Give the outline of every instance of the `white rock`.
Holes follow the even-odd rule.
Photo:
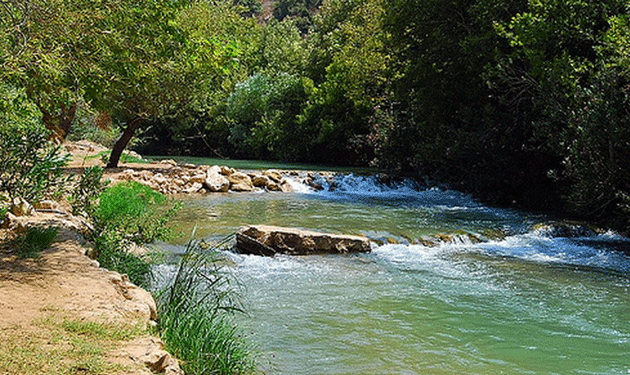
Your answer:
[[[204,181],[204,185],[209,191],[214,192],[227,192],[230,187],[230,181],[225,177],[215,171],[212,169],[207,172],[206,177]]]
[[[195,182],[191,186],[182,190],[185,193],[189,194],[198,192],[203,189],[203,185],[201,183]]]

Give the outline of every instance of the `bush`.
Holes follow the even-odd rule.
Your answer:
[[[92,210],[92,218],[94,222],[95,229],[93,237],[96,247],[96,257],[101,266],[123,274],[127,274],[131,282],[140,286],[147,286],[151,278],[151,263],[149,258],[131,253],[127,251],[132,243],[142,244],[165,239],[172,234],[166,223],[179,206],[175,204],[169,205],[165,196],[137,182],[125,182],[106,189],[99,196],[99,205]],[[86,176],[87,180],[96,179],[96,175]],[[85,184],[95,184],[93,180]]]
[[[308,151],[313,135],[305,132],[299,123],[299,117],[307,100],[307,95],[311,82],[283,73],[272,77],[262,74],[255,74],[236,86],[235,90],[229,97],[226,110],[226,115],[231,124],[229,141],[241,156],[248,157],[267,158],[287,160],[294,160]]]
[[[58,228],[52,227],[47,228],[31,227],[22,235],[13,240],[11,244],[17,248],[17,253],[19,258],[39,258],[42,251],[50,246],[56,237],[58,232]]]
[[[96,209],[96,201],[104,189],[105,185],[102,180],[103,172],[102,168],[96,166],[94,167],[86,168],[80,177],[80,179],[73,192],[71,197],[72,211],[73,215],[84,214],[91,216]]]
[[[139,255],[126,251],[129,247],[129,242],[124,240],[117,232],[105,232],[94,239],[97,250],[97,259],[101,267],[127,275],[130,281],[134,284],[141,287],[149,287],[152,277],[151,263],[149,259]]]
[[[230,312],[241,311],[233,281],[222,269],[222,259],[216,249],[205,253],[197,242],[191,241],[179,266],[178,271],[171,283],[160,292],[157,299],[160,319],[159,328],[168,350],[183,361],[182,366],[186,374],[254,374],[256,368],[251,345],[244,340],[240,331],[230,319]]]
[[[117,232],[126,239],[140,244],[168,238],[172,233],[170,229],[165,226],[167,222],[179,206],[175,204],[168,204],[166,197],[146,186],[136,182],[125,182],[106,189],[99,197],[99,204],[94,213],[93,218],[96,226],[99,230]]]
[[[47,197],[53,196],[61,192],[70,178],[64,176],[62,168],[67,164],[68,157],[61,155],[61,148],[52,144],[48,139],[49,133],[41,123],[41,119],[37,116],[36,112],[21,93],[0,85],[0,164],[2,168],[0,172],[0,190],[8,193],[10,197],[21,197],[33,203]]]

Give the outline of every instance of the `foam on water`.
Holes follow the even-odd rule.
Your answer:
[[[387,199],[395,200],[405,198],[423,201],[428,205],[442,205],[452,208],[456,207],[463,208],[480,206],[470,196],[456,191],[436,188],[426,188],[411,179],[396,180],[385,182],[377,175],[369,176],[357,176],[353,174],[338,174],[331,178],[326,178],[316,173],[313,179],[314,184],[319,185],[322,189],[315,189],[304,182],[304,178],[297,178],[287,177],[287,181],[291,184],[295,192],[306,194],[314,194],[331,198],[345,196]]]
[[[622,273],[630,273],[630,257],[624,252],[611,250],[607,245],[612,237],[608,235],[580,238],[552,238],[541,236],[532,231],[524,234],[509,236],[502,240],[477,243],[466,241],[447,243],[434,247],[430,247],[419,245],[386,245],[376,248],[375,253],[387,260],[404,268],[425,267],[429,265],[433,267],[445,267],[449,265],[445,259],[457,253],[476,253],[494,257],[507,257],[531,262],[559,264],[557,265],[588,267]],[[630,240],[615,236],[616,243],[630,247]],[[444,263],[440,265],[433,264],[437,262]],[[602,246],[593,246],[598,243]]]

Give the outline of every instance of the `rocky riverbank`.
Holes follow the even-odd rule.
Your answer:
[[[70,214],[60,206],[53,209],[27,209],[22,216],[13,215],[10,220],[4,220],[0,233],[0,239],[3,244],[0,248],[0,373],[16,374],[85,373],[93,366],[100,369],[98,373],[125,374],[183,374],[176,361],[166,352],[160,339],[150,333],[157,317],[155,303],[150,293],[130,283],[125,276],[99,267],[98,263],[85,255],[90,248],[83,238],[82,231],[86,229],[85,221]],[[34,226],[59,228],[58,234],[52,245],[41,253],[41,257],[21,259],[13,252],[7,241],[28,228]],[[88,327],[92,322],[99,327],[134,327],[134,334],[119,340],[92,339],[76,334],[77,327]]]

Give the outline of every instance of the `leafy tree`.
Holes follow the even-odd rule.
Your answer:
[[[24,88],[32,102],[36,104],[43,115],[42,120],[47,129],[51,131],[54,138],[58,140],[64,139],[68,133],[76,112],[76,104],[80,94],[78,67],[82,59],[80,47],[84,40],[95,37],[95,31],[89,28],[91,17],[84,8],[84,1],[73,2],[65,0],[6,0],[0,4],[0,40],[0,64],[2,68],[0,79],[15,86]]]
[[[312,15],[322,4],[322,0],[275,0],[273,6],[273,14],[275,18],[280,21],[284,20],[286,18],[290,18],[294,19],[298,27],[302,33],[306,34],[313,23]]]
[[[241,16],[250,17],[255,15],[259,15],[263,10],[262,4],[260,0],[233,0],[233,5],[237,6],[241,6],[245,8],[245,11],[241,12]]]
[[[338,1],[334,0],[325,3],[316,19],[311,37],[311,52],[309,66],[310,77],[318,84],[317,89],[313,90],[302,122],[304,127],[315,131],[317,135],[314,156],[316,160],[331,162],[342,160],[351,164],[366,164],[372,157],[371,147],[367,141],[367,136],[370,131],[369,119],[374,113],[376,107],[389,100],[389,85],[387,65],[390,57],[386,48],[387,35],[382,31],[384,10],[381,0],[361,1]]]
[[[260,29],[260,36],[255,53],[259,58],[256,64],[251,68],[256,72],[266,72],[270,74],[283,73],[301,75],[305,67],[309,50],[305,40],[300,34],[298,29],[294,21],[289,18],[281,22],[273,20]]]
[[[217,65],[213,67],[191,69],[190,83],[198,86],[187,94],[187,102],[180,102],[180,109],[150,121],[151,129],[146,135],[150,140],[145,152],[190,154],[206,156],[210,153],[219,156],[231,152],[228,140],[229,128],[225,121],[225,113],[226,101],[236,84],[243,81],[262,65],[263,55],[260,51],[261,39],[261,28],[253,18],[243,18],[239,13],[241,9],[224,2],[220,2],[211,6],[203,1],[187,8],[179,13],[177,23],[194,44],[204,45],[210,57]]]
[[[284,73],[272,77],[262,74],[254,75],[241,84],[237,85],[233,94],[229,97],[226,114],[230,122],[230,141],[242,156],[291,160],[308,153],[312,139],[312,135],[305,133],[303,128],[298,124],[299,116],[306,101],[306,96],[309,85],[308,81]]]
[[[498,2],[486,0],[464,1],[430,0],[410,0],[406,1],[386,1],[386,29],[391,35],[391,45],[393,56],[393,86],[395,105],[389,108],[389,119],[376,135],[379,141],[380,161],[385,165],[397,167],[453,184],[460,189],[472,192],[486,200],[502,204],[517,204],[541,207],[557,202],[553,184],[546,172],[559,163],[559,157],[545,147],[544,142],[535,137],[535,121],[540,110],[529,95],[523,95],[509,80],[496,78],[500,73],[495,68],[511,53],[513,46],[497,33],[497,25],[508,23],[520,13],[527,10],[528,2],[520,0]],[[522,67],[514,65],[512,70],[517,71]]]
[[[630,135],[626,126],[630,112],[628,97],[628,11],[627,1],[567,1],[531,2],[527,11],[520,14],[508,23],[497,28],[514,48],[514,52],[502,60],[501,67],[506,74],[502,78],[531,98],[539,112],[536,123],[536,137],[544,141],[546,146],[563,159],[563,164],[548,172],[566,187],[566,202],[573,212],[585,217],[603,221],[626,230],[630,228],[628,220],[630,184],[627,178],[630,167],[623,156],[629,152]]]

